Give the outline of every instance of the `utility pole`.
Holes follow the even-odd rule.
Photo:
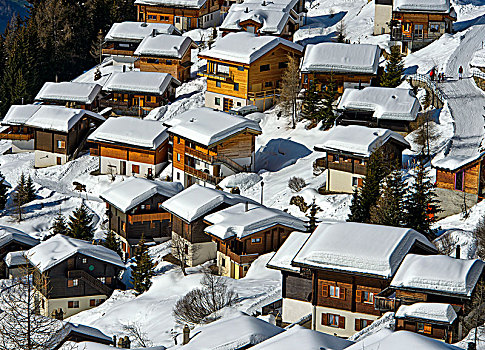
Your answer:
[[[261,205],[263,205],[263,193],[264,185],[264,181],[261,181],[261,201],[260,199]]]

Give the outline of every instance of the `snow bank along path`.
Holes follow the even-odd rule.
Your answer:
[[[462,158],[475,157],[478,153],[484,133],[484,120],[483,116],[485,109],[485,96],[481,90],[476,86],[471,76],[469,64],[474,52],[482,48],[482,41],[485,36],[485,25],[477,25],[473,27],[462,36],[460,44],[450,57],[446,66],[446,76],[453,80],[439,84],[439,88],[448,98],[448,103],[454,122],[454,132],[449,149],[445,153],[445,157]],[[464,79],[458,81],[458,70],[461,65],[464,71],[463,75]]]

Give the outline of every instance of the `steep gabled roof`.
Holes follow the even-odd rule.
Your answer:
[[[101,85],[93,83],[67,82],[61,82],[57,83],[53,82],[46,82],[41,89],[35,98],[36,101],[61,101],[76,102],[82,104],[92,104],[101,91]]]

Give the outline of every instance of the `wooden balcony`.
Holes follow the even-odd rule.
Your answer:
[[[394,312],[400,307],[401,303],[400,299],[383,297],[379,296],[374,296],[374,308],[379,311],[383,312],[392,311]]]
[[[5,133],[0,133],[0,139],[11,140],[15,140],[28,141],[34,139],[34,135],[33,133],[29,134],[25,134],[9,132],[3,132]]]
[[[354,160],[350,161],[328,162],[328,169],[338,170],[340,171],[357,174],[362,175],[366,175],[366,166],[363,165]],[[315,166],[321,168],[326,169],[327,160],[326,156],[321,158],[318,158],[315,162]]]
[[[141,222],[141,223],[145,222],[158,221],[166,220],[170,220],[170,214],[165,212],[160,212],[162,213],[144,213],[128,215],[128,220],[130,224],[132,224],[136,222]]]
[[[249,167],[242,166],[226,156],[218,155],[213,156],[203,152],[187,147],[185,149],[185,153],[191,156],[202,160],[210,164],[222,163],[235,172],[239,172],[250,171]]]
[[[216,80],[221,81],[228,82],[232,82],[234,81],[234,77],[233,75],[229,73],[215,72],[210,72],[205,71],[197,73],[198,76]]]
[[[102,55],[107,56],[133,56],[134,52],[135,51],[130,50],[126,50],[110,49],[102,49]]]
[[[428,32],[416,33],[412,32],[406,33],[408,32],[403,32],[398,28],[394,28],[391,34],[391,41],[395,41],[422,41],[420,42],[433,41],[438,39],[444,34],[439,32]]]
[[[214,176],[210,174],[196,169],[185,164],[184,168],[184,172],[190,175],[209,183],[213,185],[217,185],[223,178],[224,177],[220,177]]]
[[[281,92],[281,89],[270,89],[272,90],[267,90],[255,92],[248,92],[248,99],[251,100],[263,99],[267,99],[269,98],[274,99],[278,98]]]
[[[250,264],[259,257],[259,254],[255,253],[256,254],[239,254],[235,253],[230,250],[228,250],[226,255],[233,261],[241,265],[244,264]]]

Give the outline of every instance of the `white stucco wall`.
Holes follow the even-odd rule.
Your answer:
[[[312,306],[311,302],[307,302],[288,298],[283,298],[282,309],[282,321],[285,323],[292,323],[296,322],[305,316],[312,313]]]
[[[375,5],[374,28],[374,35],[388,34],[390,33],[390,29],[388,25],[392,17],[392,5],[383,5],[377,4],[379,5]]]
[[[351,336],[356,333],[355,328],[355,319],[362,319],[375,320],[379,318],[378,316],[371,315],[359,313],[354,313],[347,311],[325,307],[317,306],[316,305],[314,319],[312,323],[315,324],[315,330],[325,333],[342,337],[347,338]],[[328,314],[333,314],[345,317],[345,328],[340,328],[327,326],[323,326],[321,323],[323,313]]]
[[[354,186],[352,186],[352,180],[355,176],[355,178],[364,178],[364,175],[354,174],[332,169],[326,170],[327,174],[327,190],[332,191],[349,193],[353,193],[354,189]]]
[[[208,261],[216,259],[217,253],[217,246],[215,242],[192,243],[181,237],[176,233],[172,231],[172,240],[181,240],[187,247],[188,252],[187,257],[187,265],[191,267],[199,265],[204,263]],[[176,252],[172,247],[172,254],[176,257]]]
[[[107,299],[107,295],[98,295],[78,297],[63,298],[53,299],[47,299],[42,296],[42,294],[37,294],[44,299],[44,308],[41,307],[40,311],[41,315],[50,317],[54,310],[62,309],[64,313],[64,319],[71,316],[83,311],[94,308],[90,306],[90,299]],[[79,301],[79,308],[68,308],[68,301]]]
[[[34,166],[37,168],[42,168],[57,165],[57,158],[59,157],[61,161],[60,160],[60,165],[66,164],[67,160],[67,155],[37,150],[35,150],[34,155]]]
[[[151,164],[144,163],[131,161],[124,161],[126,164],[126,176],[147,177],[148,173],[148,169],[151,168],[153,176],[157,176],[166,164],[166,161],[155,165]],[[115,174],[120,174],[122,160],[114,158],[106,157],[100,157],[100,170],[101,174],[112,174],[111,170]],[[132,173],[132,165],[139,165],[139,173]]]

